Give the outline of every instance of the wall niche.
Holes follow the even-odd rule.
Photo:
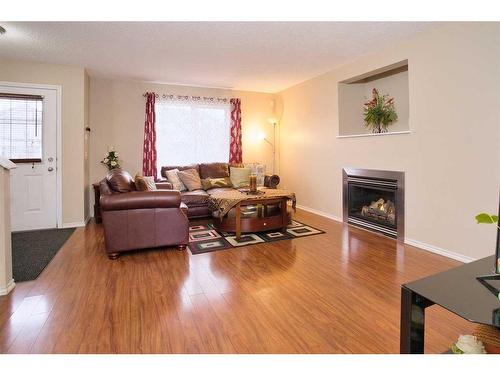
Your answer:
[[[408,71],[408,60],[405,60],[345,80],[338,83],[339,112],[339,137],[372,136],[409,133],[409,94]],[[387,95],[393,98],[396,112],[398,116],[398,120],[390,125],[387,132],[383,133],[374,133],[364,125],[364,103],[372,99],[372,88],[377,88],[380,95]]]

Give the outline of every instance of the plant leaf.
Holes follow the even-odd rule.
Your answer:
[[[490,215],[486,213],[479,213],[475,218],[478,224],[490,224],[498,222],[498,216],[496,215]]]

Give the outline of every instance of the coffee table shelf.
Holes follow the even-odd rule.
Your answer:
[[[284,197],[272,198],[252,199],[247,201],[243,201],[239,203],[227,214],[221,219],[216,219],[213,224],[217,230],[228,232],[235,232],[237,240],[241,237],[241,233],[257,232],[275,230],[286,230],[286,228],[291,222],[291,215],[287,209],[287,202],[288,198]]]

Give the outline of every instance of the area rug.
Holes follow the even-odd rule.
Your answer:
[[[27,281],[36,279],[75,230],[75,228],[65,228],[63,229],[55,229],[18,232],[12,233],[12,247],[13,277],[16,282]]]
[[[216,230],[211,223],[190,226],[189,231],[189,248],[192,254],[199,254],[213,251],[258,244],[268,242],[286,240],[325,233],[324,231],[312,227],[294,220],[287,228],[285,232],[277,231],[273,231],[253,233],[243,233],[238,241],[234,233],[221,232]]]

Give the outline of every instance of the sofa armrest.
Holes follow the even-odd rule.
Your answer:
[[[280,182],[280,178],[278,175],[274,175],[266,174],[264,180],[264,186],[268,188],[276,189]]]
[[[165,179],[162,179],[155,183],[157,189],[160,190],[172,190],[173,188],[172,184]]]
[[[181,195],[179,191],[171,190],[157,190],[155,191],[137,191],[126,193],[106,195],[101,195],[100,202],[101,210],[106,211],[127,210],[132,209],[177,208],[181,207]]]

